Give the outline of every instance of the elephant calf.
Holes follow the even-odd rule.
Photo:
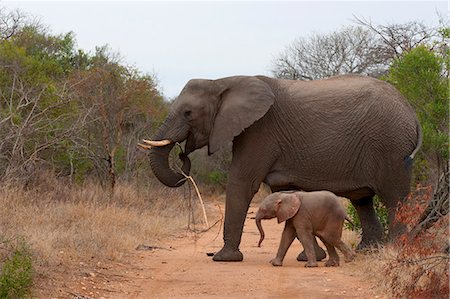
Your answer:
[[[355,255],[351,249],[345,244],[341,240],[344,219],[349,221],[344,208],[339,198],[331,192],[327,191],[303,192],[286,191],[288,192],[276,192],[266,197],[261,204],[255,218],[261,237],[258,246],[260,246],[264,238],[264,233],[261,223],[261,219],[271,219],[277,217],[279,223],[286,221],[279,248],[276,257],[270,261],[275,266],[281,266],[286,253],[293,240],[297,237],[303,245],[307,258],[306,267],[317,267],[316,254],[314,248],[314,236],[319,237],[327,248],[329,257],[325,264],[327,267],[332,266],[339,266],[339,257],[335,249],[336,246],[344,255],[346,262],[352,261]]]

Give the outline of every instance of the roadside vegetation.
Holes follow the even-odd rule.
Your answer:
[[[187,207],[182,190],[169,190],[158,184],[154,184],[146,154],[136,148],[136,141],[150,135],[166,115],[169,103],[161,96],[155,75],[144,74],[122,62],[120,55],[110,51],[107,46],[100,46],[91,54],[77,48],[74,33],[55,34],[22,12],[0,10],[0,226],[0,298],[19,298],[33,295],[32,288],[39,289],[49,280],[81,263],[89,263],[94,256],[97,262],[110,260],[120,261],[140,244],[151,245],[188,223]]]
[[[0,242],[0,262],[1,266],[0,277],[0,298],[23,298],[29,296],[31,293],[31,288],[33,280],[33,270],[32,253],[29,246],[23,238],[16,235],[14,237],[8,238],[7,234],[2,234]]]
[[[118,53],[111,52],[107,46],[101,45],[90,54],[77,47],[73,32],[56,34],[21,11],[8,11],[0,7],[0,298],[33,297],[33,290],[56,275],[79,264],[91,261],[121,261],[140,244],[155,245],[162,238],[187,225],[191,218],[185,189],[166,189],[154,179],[145,152],[136,147],[137,141],[151,136],[167,114],[171,102],[161,95],[156,74],[145,74],[124,62]],[[449,30],[445,23],[436,28],[428,28],[420,22],[386,25],[375,25],[364,20],[356,20],[355,25],[327,34],[319,34],[300,38],[285,48],[273,62],[273,75],[282,78],[309,80],[347,73],[358,73],[386,80],[398,88],[410,102],[419,116],[424,131],[424,146],[414,165],[415,178],[410,200],[399,209],[399,217],[411,230],[396,243],[380,247],[368,256],[368,260],[375,260],[387,292],[394,297],[411,297],[448,295],[448,284],[432,283],[436,281],[448,282],[448,169],[449,50],[448,46]],[[192,174],[207,194],[224,193],[231,153],[228,147],[208,158],[205,150],[192,153]],[[386,210],[378,200],[378,211],[381,218],[386,217]],[[358,219],[350,204],[349,212],[358,229]]]
[[[20,298],[32,295],[31,287],[47,292],[41,296],[48,296],[56,292],[58,284],[53,291],[45,287],[51,280],[60,285],[64,283],[64,278],[68,271],[81,278],[86,272],[85,268],[93,269],[99,264],[118,263],[126,263],[130,255],[139,245],[148,246],[158,246],[165,237],[188,225],[189,216],[188,201],[182,191],[174,190],[148,185],[144,188],[139,188],[133,183],[117,183],[113,194],[96,183],[87,183],[80,185],[65,184],[57,179],[49,186],[43,186],[27,190],[16,184],[0,186],[0,228],[1,232],[0,247],[0,298]]]

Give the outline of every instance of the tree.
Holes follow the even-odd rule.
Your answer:
[[[10,38],[16,34],[24,24],[26,17],[19,11],[7,11],[2,7],[0,7],[0,40],[6,40]]]
[[[371,31],[360,27],[349,26],[328,34],[315,34],[307,38],[298,38],[281,53],[273,62],[273,71],[274,77],[298,80],[311,80],[323,78],[341,74],[354,73],[375,76],[379,76],[387,71],[388,65],[388,57],[384,47]]]
[[[41,25],[30,25],[27,18],[18,20],[7,38],[0,39],[0,180],[15,180],[39,182],[39,170],[51,171],[61,177],[69,177],[71,181],[81,181],[89,177],[97,177],[100,182],[113,188],[119,174],[131,178],[140,169],[148,169],[140,165],[146,156],[137,150],[135,142],[152,133],[163,119],[167,111],[167,105],[160,93],[154,76],[144,75],[135,69],[121,63],[119,56],[108,52],[107,46],[99,47],[93,55],[76,48],[73,33],[55,35],[51,34]],[[9,24],[9,15],[0,10],[0,24]]]
[[[61,63],[65,60],[70,60],[70,49],[73,44],[72,34],[68,34],[64,36],[49,36],[38,27],[24,26],[8,38],[0,41],[0,163],[0,178],[24,178],[31,177],[36,166],[52,159],[58,154],[61,149],[63,139],[77,129],[79,123],[76,119],[75,112],[65,85],[67,78],[66,73],[70,72],[70,65]]]
[[[415,21],[402,24],[380,25],[375,25],[368,21],[356,18],[357,26],[349,26],[327,34],[314,34],[307,38],[301,37],[296,40],[274,59],[272,71],[275,77],[298,80],[311,80],[324,78],[336,75],[353,73],[367,75],[379,78],[386,74],[389,67],[395,58],[399,58],[403,53],[411,50],[419,45],[429,45],[431,50],[437,43],[438,35],[435,29],[426,27],[423,23]]]
[[[429,28],[421,22],[417,21],[413,21],[400,24],[376,25],[371,22],[372,21],[356,17],[355,22],[359,25],[371,31],[381,41],[388,57],[393,58],[400,58],[402,54],[410,51],[419,46],[430,45],[432,49],[438,36],[439,36],[437,30],[433,28]]]
[[[449,55],[441,57],[435,52],[424,46],[418,46],[394,61],[391,67],[387,80],[398,88],[414,107],[421,122],[423,133],[423,147],[422,152],[417,161],[420,168],[416,170],[417,176],[433,186],[433,192],[427,203],[427,208],[421,213],[422,215],[413,229],[411,235],[416,236],[431,228],[443,218],[448,216],[449,208],[449,126],[449,82],[448,72],[443,70],[448,66]]]
[[[140,137],[152,130],[161,122],[167,112],[167,108],[157,88],[154,77],[143,75],[133,68],[124,66],[119,63],[120,57],[109,53],[106,47],[101,47],[89,61],[86,69],[74,72],[72,80],[79,83],[74,86],[75,96],[80,109],[80,113],[84,115],[87,124],[80,133],[71,140],[76,148],[75,152],[82,155],[92,163],[90,168],[94,171],[101,182],[107,181],[110,188],[114,189],[118,174],[125,172],[129,174],[137,168],[137,150],[135,144]]]
[[[418,46],[395,60],[390,68],[389,75],[385,78],[392,84],[405,96],[412,105],[417,113],[422,126],[423,134],[424,138],[423,143],[423,152],[429,168],[438,170],[435,177],[439,177],[447,166],[449,157],[449,143],[448,139],[449,135],[448,124],[449,102],[449,79],[444,74],[445,60],[434,53],[424,46]]]

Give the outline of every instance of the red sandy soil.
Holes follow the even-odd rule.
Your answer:
[[[253,218],[257,207],[252,205],[247,216],[240,248],[244,255],[244,262],[213,262],[211,257],[207,256],[207,252],[217,252],[223,246],[222,231],[220,223],[205,232],[196,234],[184,231],[157,244],[146,244],[161,247],[153,250],[136,251],[127,258],[131,263],[124,264],[112,262],[108,265],[86,266],[83,277],[73,277],[52,297],[71,298],[248,298],[385,298],[384,294],[377,293],[373,283],[362,276],[365,256],[360,253],[352,263],[345,263],[341,255],[341,267],[324,267],[324,262],[320,262],[318,268],[304,268],[304,262],[297,262],[296,257],[303,247],[296,239],[287,253],[282,267],[274,267],[269,262],[275,255],[284,225],[277,223],[276,219],[263,221],[266,237],[261,248],[257,247],[259,235]],[[209,209],[216,215],[216,219],[220,216],[219,207],[211,205]]]

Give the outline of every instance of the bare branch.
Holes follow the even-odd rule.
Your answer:
[[[436,28],[429,28],[421,22],[415,21],[409,22],[402,24],[374,25],[370,20],[368,20],[354,16],[355,20],[355,23],[367,29],[376,34],[376,36],[382,40],[384,45],[389,52],[390,55],[397,58],[401,56],[403,52],[407,52],[420,45],[424,45],[424,44],[432,46],[434,41],[436,41],[438,36]]]
[[[382,49],[380,42],[375,38],[373,33],[368,30],[361,27],[345,27],[340,30],[324,35],[315,34],[307,38],[300,38],[296,40],[283,51],[278,57],[273,60],[273,74],[277,77],[299,80],[313,80],[340,74],[355,73],[377,76],[384,73],[387,69],[389,60],[386,57],[386,53]]]
[[[7,12],[4,8],[0,8],[0,40],[6,40],[10,38],[15,35],[24,24],[25,20],[25,16],[21,12],[17,10],[9,12]]]
[[[426,209],[422,214],[418,224],[411,230],[410,235],[411,238],[415,238],[417,235],[433,226],[433,224],[443,217],[448,215],[449,211],[449,173],[448,166],[441,175],[437,185],[433,196]]]
[[[272,63],[272,72],[275,77],[299,80],[310,80],[328,77],[335,75],[352,73],[363,74],[375,77],[379,77],[385,74],[393,59],[400,57],[404,51],[409,51],[418,45],[426,44],[433,48],[437,39],[437,29],[428,28],[421,22],[411,22],[403,24],[381,25],[374,25],[370,20],[354,17],[358,26],[349,26],[328,34],[315,34],[305,38],[298,38],[274,59]]]

